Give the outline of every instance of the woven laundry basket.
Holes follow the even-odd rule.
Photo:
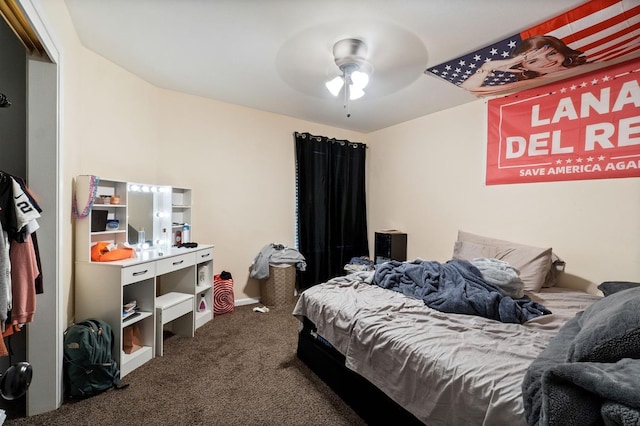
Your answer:
[[[269,278],[260,282],[261,296],[261,300],[262,304],[270,306],[276,306],[294,304],[295,298],[296,268],[292,265],[269,265]]]

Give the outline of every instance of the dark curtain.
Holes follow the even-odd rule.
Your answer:
[[[298,249],[307,261],[306,271],[299,274],[299,287],[303,289],[324,282],[333,277],[344,274],[344,266],[352,257],[369,256],[367,233],[365,183],[365,166],[366,148],[365,144],[295,132],[296,150],[297,196],[297,227]]]

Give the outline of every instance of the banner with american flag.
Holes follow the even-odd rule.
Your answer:
[[[424,74],[432,74],[479,96],[509,92],[538,86],[593,70],[584,64],[599,64],[603,67],[603,62],[620,61],[640,56],[640,2],[636,0],[592,0],[561,15],[471,53],[427,69]]]
[[[640,57],[547,85],[544,91],[536,88],[492,99],[487,102],[487,115],[488,119],[487,140],[486,185],[503,184],[640,177]]]

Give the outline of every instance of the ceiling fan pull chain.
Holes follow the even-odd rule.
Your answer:
[[[350,76],[346,74],[346,72],[342,75],[344,75],[345,87],[344,93],[345,97],[345,103],[344,107],[346,108],[347,112],[347,118],[351,117],[350,116],[350,86],[351,82],[350,80]]]

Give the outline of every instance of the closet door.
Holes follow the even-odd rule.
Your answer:
[[[0,171],[26,179],[27,173],[27,55],[24,47],[4,20],[0,18],[0,64],[0,93],[5,96],[9,106],[0,107],[0,153]],[[0,357],[0,374],[5,371],[11,364],[27,360],[26,339],[26,333],[17,333],[11,337],[4,340],[6,345],[9,341],[13,352],[12,357]],[[25,415],[26,409],[26,396],[14,401],[6,401],[0,397],[0,408],[4,409],[8,414]]]
[[[26,396],[14,401],[5,401],[0,398],[0,409],[7,403],[11,408],[6,411],[10,417],[38,414],[58,408],[62,400],[62,335],[66,321],[61,315],[64,309],[62,293],[59,287],[61,266],[63,260],[72,265],[72,259],[63,253],[61,247],[62,213],[60,207],[60,194],[58,128],[58,71],[56,63],[59,59],[59,53],[45,26],[41,15],[37,13],[32,0],[19,0],[20,7],[9,12],[19,15],[11,22],[18,22],[30,28],[28,32],[15,32],[0,17],[0,92],[4,93],[11,104],[8,108],[0,108],[0,170],[25,178],[31,190],[38,195],[38,202],[44,211],[40,220],[37,234],[42,266],[44,293],[37,295],[37,306],[34,321],[28,326],[28,332],[15,334],[11,339],[13,354],[11,358],[0,358],[0,374],[11,363],[26,360],[34,366],[34,379]],[[24,39],[24,45],[15,35],[19,33]]]
[[[26,87],[27,81],[27,60],[25,48],[15,36],[4,20],[0,18],[0,64],[0,91],[11,104],[7,107],[0,107],[0,128],[2,133],[0,137],[0,170],[16,176],[26,177],[27,171],[27,130],[26,113],[27,91]]]

